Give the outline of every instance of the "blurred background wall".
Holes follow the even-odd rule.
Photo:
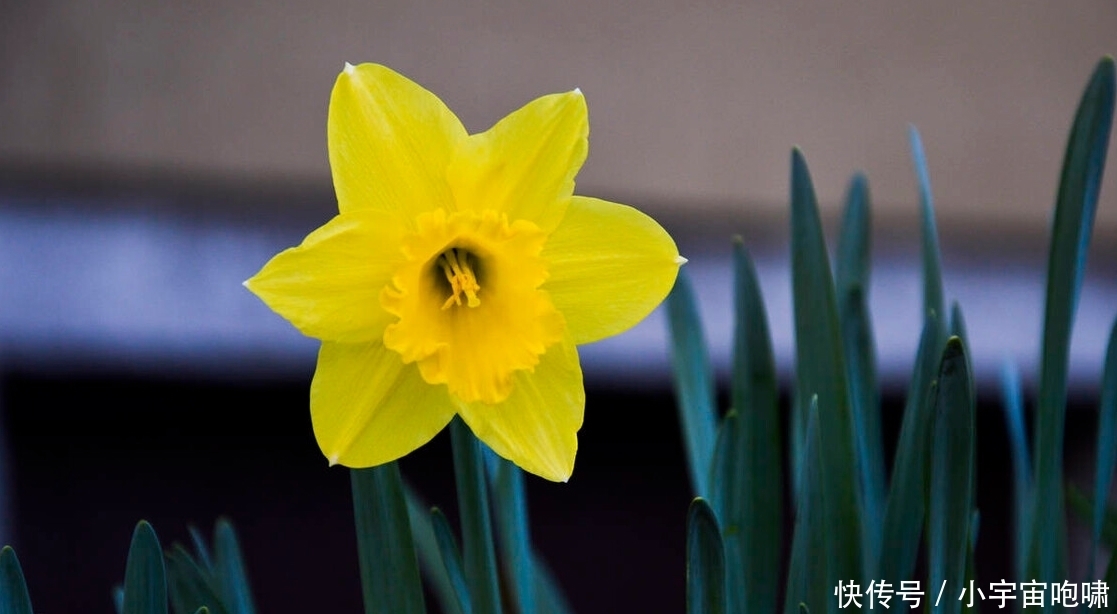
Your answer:
[[[663,221],[690,255],[714,330],[728,326],[725,259],[730,234],[741,234],[758,257],[783,369],[791,365],[790,300],[784,268],[789,149],[799,145],[809,160],[825,219],[832,225],[851,173],[866,172],[873,194],[877,271],[872,298],[886,377],[906,377],[918,330],[916,192],[906,133],[911,123],[924,133],[946,262],[947,290],[970,314],[979,369],[994,370],[1005,355],[1033,368],[1039,336],[1014,334],[1021,324],[1038,332],[1048,222],[1070,118],[1094,63],[1117,43],[1117,4],[1107,1],[1074,3],[966,1],[901,6],[881,0],[832,7],[815,3],[672,2],[442,2],[196,3],[49,0],[4,3],[0,35],[0,190],[84,196],[94,187],[102,197],[35,202],[10,198],[6,258],[21,264],[4,281],[18,300],[0,311],[0,341],[29,360],[41,355],[36,329],[79,352],[100,338],[108,346],[163,348],[197,334],[229,349],[277,344],[251,297],[224,282],[249,277],[270,250],[294,243],[334,212],[325,144],[325,115],[330,89],[344,61],[387,63],[440,95],[475,132],[540,94],[580,87],[587,95],[591,119],[591,154],[579,178],[578,191],[634,204]],[[1105,187],[1099,209],[1090,274],[1117,279],[1117,191]],[[1081,312],[1094,332],[1108,326],[1107,301],[1117,301],[1117,288],[1089,283]],[[1105,336],[1093,332],[1075,346],[1076,373],[1098,365]],[[158,285],[169,307],[116,288]],[[62,275],[84,281],[47,286],[38,280]],[[727,357],[726,336],[714,334],[715,354]],[[182,266],[193,272],[194,285],[182,283]],[[46,239],[72,227],[73,239]],[[240,227],[206,226],[233,221]]]
[[[884,0],[829,5],[806,1],[760,2],[379,2],[154,2],[55,0],[24,2],[6,1],[0,31],[0,160],[55,167],[72,165],[322,183],[329,181],[323,122],[330,88],[344,61],[385,63],[439,94],[472,131],[482,131],[503,115],[542,93],[581,87],[590,103],[592,154],[580,178],[580,191],[656,201],[664,213],[691,216],[744,203],[782,214],[787,191],[787,152],[793,144],[804,148],[824,201],[833,204],[850,172],[867,171],[882,215],[909,215],[914,191],[906,143],[906,124],[915,123],[924,133],[941,215],[949,223],[1045,228],[1070,115],[1093,64],[1117,42],[1117,4],[1105,0],[1073,3],[973,1],[898,4]],[[1106,190],[1099,223],[1110,236],[1117,227],[1116,193]]]

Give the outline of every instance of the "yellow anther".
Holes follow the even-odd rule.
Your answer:
[[[480,301],[477,295],[481,288],[477,282],[475,274],[467,258],[467,253],[458,254],[458,249],[452,248],[442,253],[438,260],[438,264],[442,269],[451,287],[451,296],[443,303],[442,310],[448,309],[453,305],[461,306],[462,302],[460,297],[462,293],[466,294],[468,307],[479,307]]]

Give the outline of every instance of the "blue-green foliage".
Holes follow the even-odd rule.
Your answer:
[[[5,546],[0,553],[0,614],[33,614],[31,603],[22,569],[14,550],[9,546]]]
[[[809,171],[799,150],[793,151],[791,175],[791,250],[796,356],[789,448],[795,524],[784,591],[784,613],[837,611],[836,582],[854,582],[863,591],[874,578],[893,583],[913,579],[921,550],[927,554],[927,591],[945,582],[953,588],[973,579],[979,512],[974,508],[976,395],[962,310],[956,302],[948,315],[929,170],[920,135],[913,126],[910,137],[921,212],[923,280],[922,331],[894,458],[887,472],[880,432],[879,397],[868,302],[871,222],[866,178],[855,176],[847,198],[835,275],[831,274]],[[1062,580],[1066,574],[1061,462],[1069,339],[1107,149],[1114,104],[1114,64],[1111,57],[1101,60],[1084,94],[1071,131],[1057,199],[1050,262],[1033,469],[1025,432],[1019,379],[1012,370],[1005,383],[1007,422],[1015,472],[1016,571],[1019,579]],[[779,533],[774,514],[783,497],[755,497],[759,484],[779,492],[781,476],[762,460],[780,457],[781,437],[769,429],[781,421],[768,404],[775,396],[765,318],[751,263],[739,245],[735,249],[737,299],[731,410],[721,422],[711,464],[709,494],[723,534],[729,612],[775,612],[769,591],[756,588],[755,564],[763,559],[771,570],[771,543],[744,540],[746,517],[769,534]],[[1093,530],[1094,543],[1117,541],[1117,513],[1103,507],[1117,457],[1117,333],[1115,328],[1103,386],[1095,502],[1076,494]],[[694,403],[696,383],[710,376],[701,345],[690,287],[676,293],[671,330],[676,354],[689,360],[676,362],[682,424],[702,423],[717,412],[705,400]],[[922,604],[938,612],[958,612],[963,606],[953,595],[949,602]],[[689,454],[692,475],[704,475],[703,454]],[[1105,577],[1117,580],[1117,562],[1110,562]],[[907,603],[893,599],[891,612],[905,612]]]
[[[691,505],[687,521],[687,564],[686,569],[687,591],[687,611],[693,614],[723,614],[727,611],[725,558],[721,533],[714,513],[705,500],[701,498],[695,498]]]
[[[1062,468],[1070,336],[1085,266],[1085,262],[1109,140],[1113,116],[1115,81],[1113,58],[1105,58],[1099,64],[1084,93],[1068,139],[1056,202],[1048,264],[1046,302],[1042,339],[1038,405],[1036,410],[1034,471],[1035,483],[1027,575],[1042,582],[1061,582],[1066,576],[1066,538]]]

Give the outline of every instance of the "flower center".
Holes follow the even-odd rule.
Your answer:
[[[423,380],[430,384],[444,384],[457,402],[496,404],[511,395],[515,373],[532,370],[546,351],[564,338],[565,322],[545,291],[540,289],[547,277],[546,261],[539,255],[548,236],[530,221],[509,222],[506,215],[491,210],[448,212],[436,210],[417,216],[415,232],[403,240],[402,250],[407,259],[380,293],[381,308],[398,319],[384,329],[383,346],[399,354],[404,363],[416,363]]]
[[[449,287],[450,295],[442,305],[442,310],[448,309],[453,305],[462,306],[461,294],[466,294],[468,307],[473,308],[480,305],[480,300],[477,295],[481,288],[477,280],[477,276],[474,270],[477,266],[477,258],[470,252],[461,248],[450,248],[443,252],[437,259],[437,263],[444,273]]]

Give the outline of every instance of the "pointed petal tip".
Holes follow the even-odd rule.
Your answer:
[[[347,73],[351,75],[356,71],[356,66],[347,61],[344,63],[343,72]]]
[[[675,259],[676,264],[677,264],[681,266],[687,263],[688,259],[680,255],[678,255]]]
[[[572,92],[574,94],[580,96],[585,96],[580,88],[580,87],[576,87]]]
[[[335,453],[327,458],[328,462],[328,466],[331,467],[335,466],[339,464],[339,455]]]

